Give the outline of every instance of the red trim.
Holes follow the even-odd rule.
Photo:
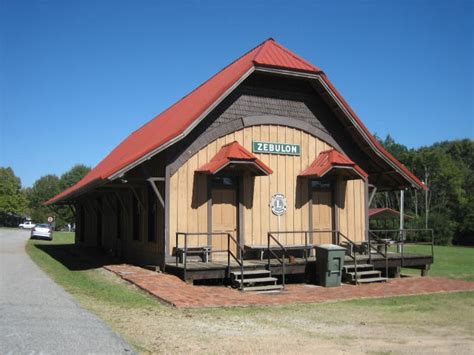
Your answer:
[[[241,163],[245,162],[250,164],[254,164],[262,171],[263,175],[269,175],[273,173],[272,169],[270,168],[260,160],[253,154],[247,150],[236,141],[225,145],[224,145],[214,157],[207,163],[195,171],[207,174],[215,174],[230,164],[237,162]]]

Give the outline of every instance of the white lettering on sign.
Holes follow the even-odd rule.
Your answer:
[[[252,141],[252,152],[256,153],[271,154],[275,154],[294,155],[299,156],[301,153],[301,149],[300,145],[296,144],[278,143],[270,142],[266,142]]]

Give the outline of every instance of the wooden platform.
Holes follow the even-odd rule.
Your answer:
[[[196,261],[188,261],[186,267],[186,274],[184,268],[184,264],[172,262],[166,264],[165,272],[176,275],[186,281],[191,282],[195,280],[200,280],[225,279],[228,277],[227,260],[215,260],[207,263]],[[433,262],[433,258],[431,256],[415,254],[406,254],[402,255],[398,253],[388,253],[388,268],[393,269],[403,267],[423,270],[427,270]],[[301,275],[316,274],[316,258],[313,256],[308,258],[307,263],[304,258],[295,258],[291,264],[287,259],[285,266],[285,275]],[[244,267],[246,270],[267,268],[268,260],[251,259],[249,260],[244,260]],[[386,263],[384,257],[374,254],[372,257],[372,263],[376,269],[385,270]],[[270,267],[273,276],[281,276],[283,271],[280,263],[275,259],[271,259],[271,263]],[[369,259],[369,255],[357,255],[357,263],[361,264],[368,263]],[[240,266],[235,261],[231,261],[231,270],[239,270]],[[352,264],[353,260],[347,255],[345,263]]]

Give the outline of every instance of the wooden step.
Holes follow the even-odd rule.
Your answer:
[[[357,264],[357,270],[362,269],[373,268],[373,265],[371,264]],[[346,271],[349,269],[355,269],[356,266],[354,264],[350,264],[348,265],[346,264],[343,266]]]
[[[251,270],[245,270],[244,268],[243,273],[244,277],[250,275],[255,275],[270,274],[270,271],[265,269]],[[237,271],[231,271],[231,275],[236,276],[241,276],[241,271],[239,270],[235,270]]]
[[[375,270],[369,270],[367,271],[358,271],[357,273],[357,277],[361,277],[369,275],[376,275],[380,276],[381,275],[381,271]],[[354,272],[348,272],[345,274],[351,275],[355,277],[356,275],[356,273]]]
[[[382,282],[386,282],[388,279],[384,277],[376,277],[374,278],[362,278],[357,280],[357,283],[367,283]]]
[[[251,286],[245,287],[241,290],[244,292],[249,292],[254,291],[252,292],[261,291],[269,291],[267,292],[274,291],[280,291],[284,288],[283,287],[282,285],[266,285],[262,286]]]
[[[244,284],[253,283],[266,283],[271,282],[275,283],[278,279],[274,277],[262,277],[260,278],[244,278],[243,280],[241,279],[235,279],[234,281],[239,284],[243,282]]]

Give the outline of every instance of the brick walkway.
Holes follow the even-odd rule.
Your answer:
[[[204,307],[249,306],[254,305],[280,305],[296,303],[307,303],[369,298],[387,297],[405,295],[416,295],[442,292],[474,290],[474,282],[434,277],[415,277],[392,279],[386,283],[377,283],[357,286],[344,284],[340,287],[328,288],[313,285],[299,284],[287,285],[285,291],[278,293],[261,294],[255,293],[244,293],[232,288],[220,286],[195,286],[187,284],[175,276],[151,271],[138,267],[125,264],[104,266],[104,268],[118,275],[123,279],[132,283],[167,303],[179,308]]]

